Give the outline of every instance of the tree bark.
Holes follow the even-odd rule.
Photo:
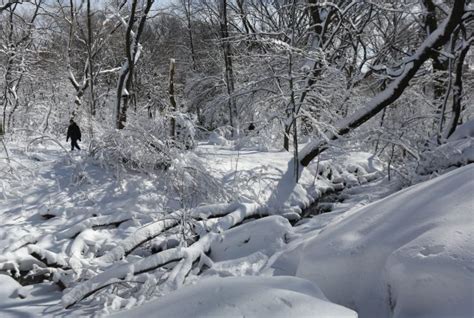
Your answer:
[[[176,112],[177,108],[175,97],[174,85],[175,63],[175,59],[170,59],[169,80],[169,99],[171,107],[172,112]],[[171,118],[170,127],[170,132],[171,138],[175,139],[176,137],[176,123],[175,114],[172,114]]]
[[[458,125],[461,113],[462,107],[461,103],[462,101],[463,84],[462,80],[463,66],[465,58],[470,47],[472,43],[472,37],[462,48],[457,61],[455,68],[455,78],[453,88],[453,105],[452,103],[453,116],[450,123],[448,132],[446,138],[452,135]]]
[[[220,0],[220,28],[222,45],[225,65],[225,80],[227,89],[228,97],[229,123],[232,128],[232,136],[234,137],[239,134],[239,123],[235,100],[234,96],[233,96],[235,88],[234,83],[234,76],[232,56],[231,47],[229,39],[228,25],[227,16],[227,0]]]
[[[87,43],[87,47],[89,63],[89,79],[90,85],[89,83],[90,93],[90,114],[94,117],[96,113],[96,106],[94,88],[94,68],[92,50],[93,41],[92,24],[92,17],[90,9],[90,0],[87,0],[87,28],[88,34]]]
[[[137,6],[137,0],[133,0],[125,37],[125,47],[126,61],[122,67],[122,70],[118,81],[116,97],[116,129],[123,129],[127,120],[127,112],[130,101],[134,102],[133,82],[134,70],[136,63],[137,56],[139,52],[139,45],[140,38],[143,32],[146,20],[154,0],[147,0],[142,12],[136,34],[134,34],[133,29],[135,22],[135,18]],[[123,106],[121,104],[123,98]],[[125,87],[126,92],[123,91]]]

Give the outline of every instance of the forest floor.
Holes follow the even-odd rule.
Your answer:
[[[367,153],[349,151],[327,154],[306,169],[300,180],[301,187],[285,206],[287,210],[300,211],[318,203],[331,212],[317,215],[307,209],[308,217],[291,223],[277,213],[224,232],[220,240],[213,244],[203,273],[191,272],[184,285],[198,284],[198,288],[185,287],[149,303],[124,312],[124,316],[151,315],[159,308],[166,308],[166,317],[187,316],[177,301],[181,299],[189,303],[189,314],[200,316],[284,316],[290,314],[303,317],[317,310],[325,317],[339,316],[382,317],[389,316],[406,317],[420,311],[431,317],[472,317],[472,279],[474,254],[472,248],[474,165],[469,165],[432,180],[401,191],[397,182],[388,182],[383,173],[384,164]],[[23,272],[22,266],[31,266],[27,246],[32,243],[59,255],[69,254],[71,266],[83,263],[89,256],[82,254],[84,245],[94,246],[93,241],[101,241],[101,246],[112,246],[163,213],[206,203],[206,185],[184,186],[190,180],[184,175],[173,173],[174,178],[182,176],[184,180],[174,180],[172,188],[165,174],[146,174],[115,169],[87,157],[85,151],[70,153],[53,144],[35,145],[26,152],[26,145],[12,144],[8,146],[10,162],[1,161],[0,230],[0,268],[13,275]],[[234,150],[230,148],[201,143],[194,152],[209,172],[209,177],[219,181],[225,194],[221,198],[231,202],[238,199],[265,204],[286,171],[291,154],[279,151]],[[104,315],[136,306],[150,300],[150,295],[129,300],[106,298],[86,299],[79,305],[65,311],[61,302],[63,293],[55,284],[49,281],[23,286],[8,276],[0,274],[0,317],[93,315]],[[98,216],[118,217],[119,227],[85,230],[67,245],[59,239],[86,220]],[[331,192],[333,203],[322,199]],[[163,294],[162,290],[151,294],[152,298]],[[449,296],[449,304],[437,300]],[[158,247],[162,241],[151,242]],[[248,276],[260,276],[249,280]]]

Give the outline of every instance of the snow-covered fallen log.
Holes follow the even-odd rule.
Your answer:
[[[236,208],[225,216],[220,218],[213,226],[213,231],[204,235],[192,245],[188,247],[179,247],[166,250],[132,263],[123,265],[109,269],[84,282],[80,283],[65,294],[63,298],[63,304],[66,308],[71,306],[100,290],[114,284],[121,282],[127,278],[136,275],[156,269],[172,262],[179,261],[171,271],[167,279],[166,285],[170,288],[175,289],[182,285],[186,277],[192,269],[194,263],[203,255],[208,252],[212,242],[220,236],[217,232],[223,232],[231,228],[240,223],[247,218],[257,216],[261,213],[260,205],[253,203],[242,203],[230,205]],[[126,251],[130,251],[140,244],[158,235],[167,227],[171,227],[177,224],[179,218],[168,218],[165,220],[155,222],[138,230],[103,257],[98,258],[98,262],[106,261],[111,262],[125,256]],[[224,209],[229,208],[223,206]]]
[[[190,215],[197,220],[205,220],[211,218],[224,216],[231,212],[235,210],[240,203],[236,202],[231,204],[226,203],[206,205],[195,208],[191,210]]]
[[[156,317],[157,313],[164,317],[249,317],[253,318],[266,317],[282,318],[287,317],[312,317],[316,316],[320,318],[356,318],[357,314],[353,311],[328,301],[324,295],[316,285],[302,279],[291,277],[252,277],[231,277],[226,278],[214,277],[203,280],[194,285],[185,287],[173,293],[134,309],[115,314],[117,318],[134,317],[148,318]],[[186,305],[182,306],[184,300]]]
[[[236,205],[233,211],[223,216],[213,225],[212,230],[214,232],[222,232],[235,226],[239,224],[248,218],[256,216],[264,216],[264,209],[258,203],[253,202],[251,203],[243,203]]]
[[[36,243],[38,239],[35,235],[27,234],[22,237],[5,248],[2,252],[3,253],[10,252],[14,252],[23,247],[27,246],[28,244],[32,244]]]
[[[122,223],[132,219],[133,215],[129,213],[122,213],[115,215],[115,214],[99,216],[86,219],[76,224],[57,234],[58,238],[73,238],[83,231],[92,228],[102,226],[117,226]]]
[[[44,263],[46,266],[51,267],[66,269],[70,268],[66,258],[62,255],[49,251],[36,245],[28,245],[28,250],[29,254]]]
[[[179,213],[171,214],[164,219],[156,221],[141,228],[136,231],[127,238],[120,242],[119,242],[117,246],[102,256],[97,259],[97,263],[102,264],[112,263],[113,262],[121,259],[126,256],[130,253],[140,245],[156,237],[166,230],[171,228],[178,224],[180,219]]]
[[[77,285],[65,293],[62,299],[64,305],[67,309],[81,300],[110,285],[121,282],[130,276],[137,275],[145,272],[154,270],[171,262],[177,261],[183,257],[184,253],[183,249],[174,248],[159,253],[143,259],[134,263],[119,265],[103,272],[88,280]]]

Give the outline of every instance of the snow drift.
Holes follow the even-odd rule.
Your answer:
[[[354,309],[362,317],[472,317],[474,313],[473,305],[474,271],[473,211],[474,203],[474,165],[470,164],[434,179],[403,190],[365,207],[348,211],[343,219],[338,218],[316,235],[309,236],[301,243],[276,259],[272,266],[284,275],[283,266],[291,274],[310,280],[318,285],[330,301]]]
[[[201,281],[193,286],[188,286],[135,309],[111,316],[119,318],[124,317],[156,317],[158,312],[160,317],[274,317],[317,317],[321,318],[328,317],[357,317],[356,313],[344,307],[330,303],[315,285],[302,279],[291,277],[243,277],[223,278],[213,277]]]

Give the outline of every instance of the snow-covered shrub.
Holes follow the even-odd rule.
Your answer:
[[[98,143],[93,151],[95,157],[111,164],[119,164],[133,170],[146,170],[165,169],[169,167],[171,159],[169,145],[155,138],[151,135],[144,134],[126,129],[122,130],[114,131],[103,136],[102,142]]]
[[[152,121],[133,122],[128,123],[124,129],[118,130],[107,130],[99,133],[95,138],[91,152],[94,158],[98,159],[102,163],[114,166],[122,166],[128,169],[139,171],[151,171],[159,169],[162,170],[168,168],[175,153],[179,151],[180,145],[169,137],[169,124],[163,120],[156,120]]]
[[[262,121],[263,122],[252,123],[252,129],[244,129],[240,137],[236,140],[234,145],[236,150],[251,149],[262,151],[268,151],[269,149],[273,149],[282,147],[283,143],[283,126],[275,121],[266,122]]]
[[[209,203],[214,202],[225,201],[229,200],[226,189],[223,186],[222,182],[213,175],[202,160],[192,152],[181,152],[176,154],[169,163],[167,171],[163,172],[163,177],[168,187],[176,197],[181,208],[187,208],[194,207],[204,202]]]
[[[456,130],[445,143],[431,150],[425,152],[421,154],[419,163],[416,169],[416,174],[427,175],[436,172],[440,172],[450,168],[463,166],[468,164],[474,162],[474,120],[471,120],[460,126]]]
[[[149,119],[140,121],[131,118],[124,129],[116,130],[96,131],[95,137],[92,147],[91,154],[101,165],[110,166],[116,169],[123,169],[154,174],[164,185],[171,201],[175,201],[175,205],[185,208],[192,207],[203,202],[213,202],[220,199],[225,199],[225,192],[220,181],[214,177],[201,160],[189,149],[195,147],[194,132],[194,126],[192,118],[184,115],[175,115],[177,130],[177,139],[169,137],[170,129],[170,118]]]
[[[208,141],[209,144],[211,145],[215,145],[226,146],[228,142],[226,138],[219,134],[220,133],[216,130],[209,134]]]

